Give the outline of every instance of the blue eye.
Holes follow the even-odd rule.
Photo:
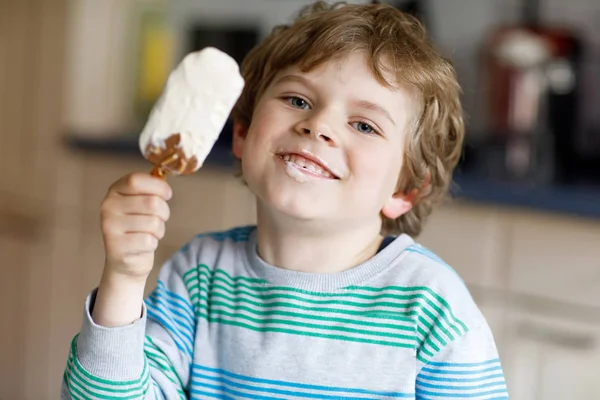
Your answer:
[[[310,109],[310,107],[308,103],[303,99],[299,97],[293,96],[291,96],[286,99],[291,106],[295,108],[302,109]]]
[[[365,134],[372,134],[376,133],[375,129],[370,125],[366,123],[362,122],[355,122],[350,125],[359,132]]]

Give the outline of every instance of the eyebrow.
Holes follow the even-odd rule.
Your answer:
[[[397,126],[395,122],[388,111],[379,105],[365,100],[361,100],[359,101],[355,101],[354,104],[355,106],[373,111],[378,113],[382,115],[386,118],[395,126]]]
[[[294,82],[299,83],[306,86],[312,90],[313,86],[311,82],[305,78],[301,76],[297,75],[285,75],[276,80],[276,81],[274,85],[278,85],[282,83],[289,82]]]

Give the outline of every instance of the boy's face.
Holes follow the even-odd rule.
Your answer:
[[[295,66],[279,72],[257,103],[250,127],[246,129],[236,124],[234,136],[234,152],[242,161],[244,179],[260,201],[271,210],[302,220],[313,220],[321,224],[334,223],[339,227],[350,227],[359,224],[380,224],[380,214],[394,219],[411,209],[410,199],[397,190],[403,159],[405,136],[416,109],[408,90],[387,88],[379,83],[371,72],[364,54],[356,53],[347,57],[328,62],[306,73]]]

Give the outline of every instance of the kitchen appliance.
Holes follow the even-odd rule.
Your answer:
[[[576,33],[569,29],[541,23],[539,17],[539,0],[525,0],[522,9],[522,22],[516,25],[499,27],[489,38],[485,47],[484,66],[487,95],[487,116],[493,142],[504,146],[504,169],[509,177],[540,183],[571,181],[577,170],[576,138],[580,127],[580,105],[582,42]]]

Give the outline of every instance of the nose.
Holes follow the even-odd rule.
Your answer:
[[[333,139],[329,136],[323,133],[318,129],[314,129],[312,130],[309,128],[302,128],[304,134],[313,136],[316,139],[324,142],[329,144],[333,144]]]
[[[319,141],[323,142],[329,145],[336,145],[336,141],[334,140],[334,136],[329,124],[325,123],[323,116],[314,116],[306,119],[298,123],[296,130],[300,135],[310,136],[315,139]]]

